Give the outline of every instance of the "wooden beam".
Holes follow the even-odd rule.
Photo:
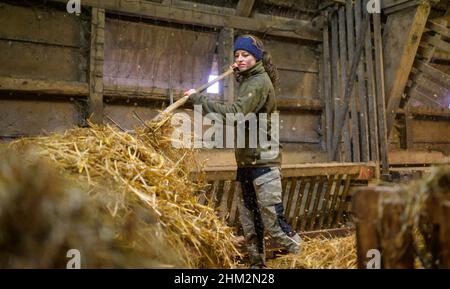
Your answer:
[[[437,80],[441,83],[447,88],[450,89],[450,76],[442,71],[436,68],[431,66],[431,65],[420,60],[416,59],[414,63],[414,67],[423,72],[427,74]]]
[[[298,20],[290,18],[273,16],[256,13],[253,18],[216,14],[202,10],[197,10],[181,8],[174,6],[139,0],[135,1],[117,0],[106,0],[102,1],[94,0],[83,0],[83,6],[88,6],[106,9],[110,13],[115,13],[120,14],[174,22],[182,24],[189,24],[215,28],[227,27],[249,31],[254,31],[270,35],[319,42],[321,41],[321,31],[313,26],[311,21]],[[67,4],[67,0],[53,0],[51,1]]]
[[[409,106],[406,107],[404,118],[405,120],[405,143],[406,149],[412,149],[413,145],[413,133],[412,124],[413,116],[410,110],[411,110],[411,107]]]
[[[386,119],[387,136],[389,137],[391,131],[394,123],[396,114],[400,104],[401,98],[406,86],[407,82],[421,38],[430,10],[430,5],[425,2],[414,8],[405,10],[389,15],[385,28],[383,38],[384,52],[384,62],[385,90],[386,98],[387,102]]]
[[[382,6],[382,13],[386,15],[401,11],[414,6],[418,5],[423,1],[419,0],[395,0],[391,1],[387,0],[383,0],[384,4]]]
[[[366,82],[366,78],[364,68],[365,62],[364,60],[365,56],[363,51],[362,53],[360,61],[358,66],[357,73],[358,90],[359,104],[359,114],[361,134],[361,161],[366,162],[370,160],[369,136],[368,113],[368,107]],[[356,35],[360,35],[361,25],[361,21],[362,17],[361,13],[362,3],[361,5],[362,0],[357,0],[354,7],[355,27],[355,31]]]
[[[353,175],[358,176],[362,172],[374,171],[374,164],[358,163],[315,163],[313,164],[283,164],[281,167],[283,178],[296,177],[306,177],[328,175]],[[207,173],[206,177],[207,181],[224,180],[234,180],[236,177],[236,166],[217,166],[213,167],[207,167],[203,170]],[[192,174],[196,174],[198,172],[193,171]]]
[[[426,78],[424,74],[420,72],[414,71],[416,69],[413,69],[413,73],[414,77],[413,81],[422,87],[431,92],[430,97],[439,98],[446,98],[449,94],[450,90],[442,86],[438,83],[433,81],[432,79]]]
[[[359,162],[361,161],[360,142],[360,134],[359,117],[358,106],[359,102],[358,95],[355,88],[353,88],[350,100],[351,109],[351,130],[352,152],[352,161]],[[355,39],[354,35],[355,31],[354,18],[354,10],[355,6],[352,2],[352,0],[347,0],[346,5],[346,9],[347,40],[348,50],[347,48],[348,55],[348,59],[350,62],[353,58],[355,51]],[[360,66],[358,64],[358,69]],[[356,82],[354,84],[356,87]]]
[[[372,34],[370,25],[367,25],[366,30],[366,34],[364,46],[365,46],[365,52],[367,83],[368,119],[369,133],[370,156],[370,160],[379,162],[379,148],[378,125],[378,121],[376,99],[376,84],[375,79],[373,50],[372,39]],[[359,0],[363,2],[363,0]]]
[[[352,153],[350,137],[350,124],[348,116],[349,116],[349,106],[351,93],[346,98],[346,92],[349,81],[347,65],[348,65],[349,61],[347,61],[347,48],[346,25],[345,7],[341,6],[338,11],[339,46],[339,61],[341,77],[340,78],[340,82],[339,113],[345,115],[341,119],[338,114],[336,126],[334,132],[335,136],[342,134],[343,148],[344,155],[342,161],[348,162],[352,161]],[[336,144],[336,148],[341,145],[340,138]]]
[[[281,99],[277,100],[277,108],[281,110],[305,110],[318,111],[322,111],[324,104],[322,101],[314,99]]]
[[[91,11],[91,36],[90,59],[89,82],[89,105],[88,107],[90,120],[95,123],[103,124],[103,92],[104,88],[103,79],[104,49],[104,43],[105,39],[104,35],[105,25],[105,10],[100,8],[93,7]]]
[[[249,17],[252,11],[255,1],[256,0],[239,0],[239,1],[236,8],[236,15],[238,16],[245,17]]]
[[[429,35],[425,35],[422,37],[422,41],[424,41],[437,48],[446,52],[450,52],[450,44],[447,42],[437,37],[434,37]]]
[[[88,84],[79,82],[55,81],[42,80],[28,79],[18,78],[4,77],[0,77],[0,91],[23,91],[40,93],[53,94],[67,95],[76,96],[84,96],[88,95],[89,91]]]
[[[220,74],[228,70],[230,65],[234,62],[234,53],[233,49],[234,45],[234,29],[225,27],[221,29],[219,35],[218,56],[218,60],[219,72]],[[220,87],[220,92],[222,93],[224,101],[230,103],[234,102],[235,91],[234,86],[234,80],[232,76],[226,78],[219,83]]]
[[[450,29],[443,25],[437,21],[429,20],[426,25],[426,28],[430,29],[445,37],[450,38]],[[450,7],[449,8],[450,10]]]
[[[450,109],[446,108],[436,108],[424,106],[419,106],[421,107],[408,107],[406,112],[406,109],[401,109],[399,110],[399,114],[404,114],[408,113],[417,116],[428,116],[433,117],[450,118]]]
[[[383,71],[384,71],[383,54],[383,50],[381,30],[381,25],[380,14],[373,14],[374,45],[375,50],[375,54],[376,88],[376,95],[378,118],[378,130],[379,136],[380,154],[380,158],[382,165],[382,174],[389,174],[388,153],[388,136],[386,127],[385,94],[385,81]]]
[[[335,143],[334,145],[336,126],[336,121],[339,114],[339,98],[343,96],[338,95],[340,91],[339,84],[339,71],[338,64],[339,58],[338,21],[337,11],[330,10],[331,41],[330,45],[331,49],[331,76],[332,84],[330,108],[333,113],[332,126],[330,127],[332,140],[331,143],[331,149],[328,153],[329,157],[328,161],[335,161],[334,150]]]
[[[316,2],[321,2],[319,1],[309,1],[287,0],[260,0],[257,2],[279,7],[283,7],[307,13],[318,13],[318,6]]]
[[[413,150],[400,150],[402,151],[397,151],[389,153],[389,161],[391,165],[417,165],[419,166],[437,164],[446,164],[450,163],[450,157],[441,152],[435,151],[429,152],[425,151]]]
[[[427,95],[418,90],[417,84],[413,84],[413,86],[412,87],[407,89],[407,93],[410,97],[415,99],[426,105],[437,108],[442,107],[442,105],[438,102],[431,98]]]
[[[332,156],[332,143],[333,121],[333,101],[331,93],[332,93],[331,84],[332,86],[331,72],[330,47],[329,24],[329,11],[323,11],[322,15],[324,19],[323,35],[322,48],[322,65],[323,95],[325,103],[325,119],[326,123],[325,128],[326,145],[328,158],[331,162]]]

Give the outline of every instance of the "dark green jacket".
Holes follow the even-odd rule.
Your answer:
[[[270,123],[271,115],[276,109],[276,104],[275,91],[271,81],[263,66],[260,60],[256,65],[249,69],[238,73],[243,77],[238,90],[238,95],[236,101],[229,105],[210,101],[206,95],[197,93],[189,96],[194,105],[202,105],[203,113],[219,113],[224,121],[227,113],[241,113],[246,116],[249,113],[267,113],[267,126],[268,130],[263,133],[267,133],[267,139],[270,140],[270,133],[271,127]],[[281,147],[276,139],[278,149],[278,153],[272,148],[262,148],[258,137],[257,148],[249,148],[248,142],[249,130],[249,125],[246,121],[245,128],[245,148],[235,148],[235,156],[238,167],[246,167],[279,166],[281,163]],[[257,118],[258,123],[258,127],[263,120]],[[264,157],[260,157],[263,152]]]

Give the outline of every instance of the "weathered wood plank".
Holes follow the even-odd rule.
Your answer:
[[[350,109],[351,119],[350,117],[351,125],[352,161],[360,162],[361,158],[360,145],[360,136],[359,119],[358,106],[359,102],[358,95],[356,92],[356,89],[352,88],[352,94],[350,100]],[[355,51],[355,39],[354,32],[355,34],[354,21],[354,5],[352,0],[346,0],[346,17],[347,31],[346,31],[348,47],[348,53],[347,57],[350,62],[353,59]],[[354,87],[356,84],[354,82]]]
[[[297,197],[294,202],[294,209],[291,221],[289,222],[294,230],[297,228],[297,224],[300,222],[300,218],[304,217],[300,215],[300,210],[303,198],[307,184],[309,184],[311,179],[308,177],[306,178],[302,178],[301,181],[300,187],[298,192]]]
[[[234,62],[234,54],[233,50],[234,44],[234,29],[225,27],[221,29],[219,35],[218,56],[219,74],[221,74],[227,70],[228,70],[230,65]],[[227,102],[230,103],[234,102],[234,81],[233,77],[228,77],[219,82],[219,92],[223,95],[223,99]]]
[[[239,0],[239,1],[236,8],[236,15],[239,16],[245,17],[249,17],[252,11],[255,1],[256,0]]]
[[[432,20],[428,20],[426,24],[426,28],[430,29],[445,37],[450,38],[450,29],[443,25],[439,23]]]
[[[365,55],[366,65],[367,83],[368,115],[369,131],[370,139],[369,137],[370,153],[370,160],[375,161],[379,161],[379,151],[378,124],[376,104],[376,88],[374,68],[375,68],[373,57],[373,53],[372,34],[370,24],[367,28],[365,39]]]
[[[437,83],[430,79],[425,77],[426,76],[422,73],[413,72],[413,81],[419,85],[425,88],[429,91],[431,92],[430,97],[433,98],[445,98],[447,97],[449,93],[449,89],[443,87]]]
[[[383,38],[384,51],[387,51],[384,55],[384,61],[385,91],[387,104],[386,115],[386,126],[388,138],[394,123],[396,114],[409,76],[425,25],[430,11],[430,5],[426,2],[422,2],[419,6],[389,15],[385,28]]]
[[[322,199],[321,206],[321,210],[320,217],[319,219],[317,228],[321,230],[324,226],[324,223],[327,217],[327,211],[329,211],[329,205],[331,190],[335,179],[335,175],[333,174],[334,175],[329,175],[327,176],[328,178],[326,190]]]
[[[348,82],[347,69],[348,64],[347,57],[347,45],[346,28],[345,7],[341,7],[338,12],[339,42],[339,55],[340,75],[339,106],[340,115],[344,114],[346,116],[342,119],[338,117],[336,120],[336,124],[335,128],[334,135],[340,135],[340,132],[342,132],[342,137],[343,145],[342,149],[344,154],[342,161],[349,162],[352,160],[352,153],[350,137],[350,123],[348,120],[348,114],[347,103],[345,99],[346,90],[346,86]],[[334,145],[338,148],[340,145],[340,138]]]
[[[329,22],[329,15],[328,11],[325,11],[321,14],[325,21],[324,22],[322,48],[322,54],[323,58],[322,62],[323,88],[323,92],[325,104],[325,117],[326,121],[325,134],[328,159],[331,160],[332,156],[331,152],[332,146],[333,119],[333,108],[332,89],[332,82],[331,68],[330,49]]]
[[[40,93],[64,95],[77,96],[83,96],[88,95],[88,84],[80,82],[58,81],[52,81],[29,79],[6,77],[0,77],[0,90],[19,91],[24,91]]]
[[[447,74],[433,67],[429,64],[417,59],[416,59],[414,63],[414,67],[415,67],[421,71],[429,75],[444,85],[449,89],[450,89],[450,76]]]
[[[359,104],[359,112],[358,114],[359,118],[360,130],[361,134],[360,138],[361,146],[361,161],[370,161],[369,133],[367,103],[366,78],[364,68],[364,63],[365,53],[363,50],[360,61],[357,71],[357,76]],[[359,35],[361,30],[361,18],[362,20],[361,11],[361,0],[357,0],[354,7],[355,27],[355,31],[356,35]]]
[[[228,27],[250,31],[257,31],[276,36],[307,40],[321,42],[321,34],[319,30],[313,27],[310,21],[303,21],[266,15],[256,15],[252,18],[226,15],[215,14],[204,11],[198,11],[191,9],[185,9],[174,6],[145,1],[135,1],[111,0],[107,1],[89,0],[84,0],[82,5],[106,9],[109,12],[148,18],[175,22],[185,24],[191,24],[212,27]],[[67,4],[67,0],[53,0],[51,1]]]
[[[351,62],[350,71],[348,79],[349,80],[345,82],[345,86],[343,98],[343,111],[340,111],[337,118],[336,125],[342,124],[346,124],[348,121],[349,99],[351,94],[354,86],[354,82],[356,78],[356,73],[357,67],[359,63],[362,52],[363,47],[363,43],[361,40],[365,38],[366,29],[361,29],[361,34],[357,36],[357,41],[358,45],[356,48],[356,52]],[[338,145],[343,134],[342,132],[345,131],[345,127],[338,126],[337,130],[335,133],[333,143],[333,155],[337,158],[338,150]],[[367,17],[364,16],[363,27],[367,27],[369,23]]]
[[[87,62],[84,54],[78,48],[51,46],[41,44],[0,40],[0,76],[6,77],[25,78],[29,78],[38,80],[67,81],[83,82],[86,80]]]
[[[40,7],[27,7],[11,5],[6,3],[0,3],[0,39],[14,41],[19,41],[47,45],[52,45],[79,48],[83,47],[85,34],[82,29],[85,22],[82,17],[78,17],[74,15],[68,15],[65,10],[54,9],[50,7],[38,8]]]
[[[105,11],[104,9],[92,8],[91,13],[91,35],[90,58],[89,81],[89,102],[88,107],[90,119],[93,123],[97,123],[99,124],[103,123],[103,92],[104,88],[103,77],[104,49],[104,43]]]
[[[292,209],[292,204],[294,197],[295,193],[296,195],[296,190],[298,179],[299,178],[290,178],[291,181],[287,204],[285,210],[285,218],[286,216],[287,220],[290,220],[290,217]]]
[[[379,14],[374,14],[373,17],[374,42],[375,54],[375,63],[376,95],[378,118],[378,128],[380,151],[380,157],[382,166],[382,170],[383,174],[389,174],[388,151],[388,136],[386,120],[386,110],[385,91],[385,87],[383,55],[383,48],[381,30],[381,22]]]
[[[374,164],[366,163],[317,163],[313,164],[283,164],[281,168],[282,172],[283,178],[307,177],[311,176],[345,174],[354,174],[358,175],[362,171],[373,168]],[[216,167],[207,167],[203,170],[207,173],[206,178],[208,181],[225,179],[227,180],[236,179],[236,166]],[[194,170],[193,174],[196,174]]]
[[[333,193],[334,194],[330,195],[331,201],[325,225],[328,228],[330,228],[332,224],[336,211],[336,205],[341,189],[341,182],[344,176],[343,174],[339,174],[336,180],[333,185]]]
[[[422,37],[422,41],[424,41],[428,43],[441,50],[443,50],[447,52],[450,52],[450,43],[444,41],[438,37],[434,37],[429,35],[425,35]]]
[[[303,110],[318,111],[322,111],[324,104],[322,101],[315,99],[307,99],[300,98],[296,99],[278,99],[277,102],[277,108],[281,110]]]
[[[421,102],[426,105],[433,107],[438,108],[442,107],[441,104],[426,94],[419,90],[417,84],[413,84],[410,88],[407,88],[406,92],[410,97],[415,99]]]
[[[331,92],[332,100],[330,105],[334,115],[333,119],[332,134],[333,139],[331,143],[332,147],[330,154],[331,158],[328,160],[331,161],[338,160],[334,158],[333,151],[335,135],[334,134],[337,128],[336,125],[336,118],[340,111],[339,100],[340,96],[339,95],[340,90],[339,83],[339,69],[338,65],[339,59],[339,49],[338,26],[338,19],[337,12],[332,10],[331,19],[331,66],[332,84],[332,88]]]
[[[318,219],[320,216],[319,217],[318,212],[319,204],[320,204],[323,192],[323,188],[324,184],[328,177],[324,176],[319,176],[317,193],[316,194],[314,200],[313,209],[312,211],[310,220],[308,226],[307,224],[308,231],[310,231],[314,229],[316,224],[318,223]]]
[[[345,207],[346,203],[347,205],[347,199],[346,201],[349,191],[350,183],[352,176],[350,175],[346,175],[344,182],[344,186],[343,191],[338,204],[337,206],[337,210],[335,219],[333,220],[332,227],[334,227],[340,225],[342,225],[338,223],[342,221],[342,217]]]
[[[310,210],[311,202],[312,201],[317,182],[319,177],[315,176],[310,179],[310,184],[304,205],[302,217],[297,227],[297,231],[304,231],[307,223],[312,217]]]

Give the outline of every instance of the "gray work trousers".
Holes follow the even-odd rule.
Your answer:
[[[259,267],[265,266],[265,251],[264,233],[267,233],[291,253],[298,253],[299,249],[299,244],[301,240],[297,233],[287,223],[284,217],[282,198],[281,173],[279,167],[262,167],[260,168],[238,168],[237,175],[237,179],[240,183],[238,191],[238,209],[240,214],[240,218],[246,241],[251,265]]]

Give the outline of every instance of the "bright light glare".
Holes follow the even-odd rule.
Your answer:
[[[218,94],[219,92],[219,82],[217,82],[208,88],[207,89],[207,93],[211,93]],[[209,75],[208,82],[213,80],[217,78],[219,76],[215,75]]]

